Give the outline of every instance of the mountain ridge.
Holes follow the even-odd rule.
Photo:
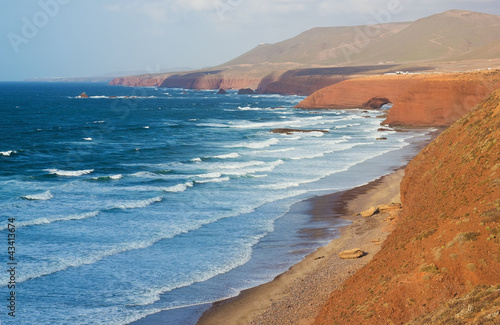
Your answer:
[[[176,87],[198,89],[212,89],[223,88],[228,89],[251,88],[263,93],[271,93],[309,95],[315,91],[344,79],[373,74],[381,74],[401,70],[434,72],[435,71],[463,71],[500,65],[500,16],[461,10],[452,10],[419,19],[413,22],[399,22],[375,25],[324,27],[313,28],[294,37],[274,44],[263,44],[227,62],[215,67],[195,71],[118,77],[111,81],[110,85]],[[315,69],[314,73],[307,76],[296,74],[304,69]],[[366,71],[359,71],[359,66],[379,66],[380,69],[370,69]],[[326,73],[332,68],[343,68],[343,72],[339,74]],[[325,73],[317,73],[324,68]]]

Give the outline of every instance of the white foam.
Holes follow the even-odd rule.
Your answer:
[[[96,180],[118,180],[124,177],[123,176],[122,174],[116,174],[118,175],[104,176],[98,177],[94,177],[91,179]]]
[[[91,141],[94,139],[90,137],[86,137],[88,138],[83,138],[83,140],[87,141]]]
[[[244,111],[253,111],[270,110],[275,108],[269,107],[265,108],[257,107],[252,107],[248,106],[244,107],[239,106],[238,109]]]
[[[190,162],[202,162],[202,159],[200,158],[195,158],[190,160],[192,161]]]
[[[50,191],[47,191],[43,193],[30,195],[22,196],[23,199],[30,200],[39,200],[43,201],[52,199],[54,197],[51,193]]]
[[[146,126],[142,128],[146,129],[149,129],[151,127],[148,126]]]
[[[186,182],[186,183],[173,186],[172,187],[164,188],[163,191],[167,192],[171,192],[173,193],[178,192],[182,192],[193,186],[193,182]]]
[[[8,150],[10,151],[0,151],[0,155],[5,156],[11,156],[14,152],[14,154],[17,153],[17,152],[13,150]]]
[[[211,158],[220,159],[228,159],[237,158],[241,156],[237,153],[229,153],[231,154],[226,154],[222,155],[214,156]]]
[[[272,171],[278,166],[284,163],[284,161],[280,159],[280,160],[275,161],[270,163],[258,164],[251,165],[244,168],[234,169],[233,170],[229,169],[223,171],[225,175],[243,176],[251,174],[260,173],[270,172]]]
[[[116,206],[115,207],[115,208],[124,209],[130,209],[143,208],[151,205],[155,203],[163,201],[163,197],[154,197],[156,198],[144,199],[146,200],[131,201],[120,204]]]
[[[261,149],[266,148],[279,143],[279,140],[276,138],[272,138],[265,141],[260,142],[246,143],[242,143],[234,145],[227,146],[227,147],[232,148],[236,148],[240,147],[252,149]]]
[[[218,178],[222,176],[221,173],[217,172],[211,172],[213,173],[209,173],[196,175],[194,176],[201,178]]]
[[[151,172],[143,171],[144,172],[139,172],[129,175],[133,177],[148,178],[158,178],[161,176]]]
[[[72,177],[76,177],[92,173],[95,170],[93,169],[83,170],[73,171],[69,171],[54,169],[45,169],[51,174],[55,174],[61,176]]]
[[[79,220],[95,217],[101,213],[98,211],[93,211],[95,212],[90,212],[86,213],[67,216],[62,217],[50,218],[39,218],[28,221],[17,222],[16,226],[17,228],[49,224],[56,222],[64,221]],[[5,229],[8,227],[6,226],[2,227],[4,228],[0,228],[0,231]]]
[[[264,189],[271,189],[275,190],[291,188],[300,186],[301,183],[300,182],[296,182],[290,181],[292,182],[287,182],[274,184],[260,185],[257,187]]]
[[[266,163],[262,161],[249,161],[247,162],[229,162],[221,164],[213,164],[214,168],[226,170],[246,168],[249,167],[266,165]]]
[[[216,178],[204,180],[198,180],[194,182],[196,183],[202,184],[209,183],[219,183],[228,181],[231,179],[228,177],[224,177],[220,178]]]

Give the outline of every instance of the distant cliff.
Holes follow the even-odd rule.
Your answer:
[[[407,167],[401,186],[403,211],[397,222],[397,227],[384,243],[381,249],[366,266],[345,282],[342,288],[332,293],[327,304],[323,307],[314,324],[402,324],[414,320],[411,324],[497,324],[499,311],[498,300],[500,292],[500,157],[500,91],[496,91],[442,134],[416,156]]]
[[[308,109],[327,108],[361,108],[372,98],[385,98],[394,104],[383,124],[405,126],[449,126],[457,120],[494,91],[500,87],[500,70],[487,70],[482,72],[463,73],[427,74],[409,74],[374,76],[347,80],[322,89],[314,93],[297,105],[298,108]]]

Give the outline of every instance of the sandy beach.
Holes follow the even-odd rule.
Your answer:
[[[394,211],[379,213],[364,219],[359,213],[372,207],[384,204],[400,202],[399,187],[405,169],[400,169],[390,174],[382,177],[366,185],[342,192],[313,198],[311,214],[316,218],[339,217],[352,221],[352,224],[342,228],[340,237],[332,241],[326,246],[318,249],[303,260],[270,282],[241,292],[239,296],[216,303],[202,317],[197,324],[201,325],[216,324],[295,324],[306,325],[312,322],[332,291],[363,266],[367,264],[380,249],[381,244],[390,232],[395,218]],[[356,259],[341,259],[337,253],[357,247],[366,253],[363,257]]]

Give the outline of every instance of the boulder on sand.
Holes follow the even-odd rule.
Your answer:
[[[379,208],[377,207],[371,207],[371,208],[362,212],[361,211],[361,216],[365,218],[368,217],[369,217],[379,212]]]
[[[338,253],[338,256],[342,259],[356,259],[361,257],[365,255],[365,252],[358,248],[354,249],[348,250]]]

